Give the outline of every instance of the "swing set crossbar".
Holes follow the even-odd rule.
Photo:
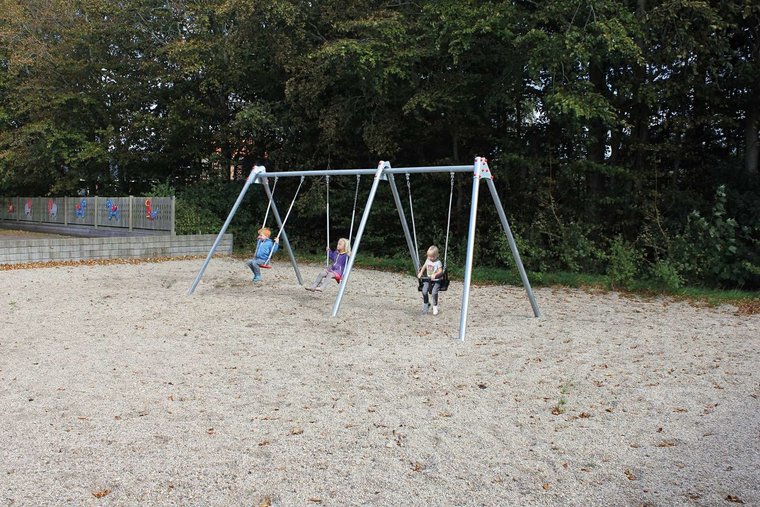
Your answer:
[[[340,176],[369,175],[375,175],[378,169],[331,169],[329,170],[284,171],[276,172],[270,172],[262,171],[252,175],[260,183],[264,178],[287,177],[303,177]],[[458,172],[473,172],[473,165],[465,166],[444,166],[422,167],[392,168],[385,169],[382,173],[386,175],[393,174],[441,173]]]

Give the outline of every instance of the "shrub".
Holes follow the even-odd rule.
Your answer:
[[[638,267],[642,257],[640,253],[629,243],[618,236],[611,242],[607,272],[612,288],[619,288],[630,289],[638,272]]]
[[[657,286],[663,289],[672,290],[677,290],[683,286],[683,279],[678,271],[677,267],[671,262],[667,260],[661,259],[653,263],[650,273],[651,281]]]
[[[218,233],[222,226],[223,222],[220,218],[210,211],[193,204],[184,199],[179,198],[176,200],[175,217],[175,225],[176,233],[180,235],[193,234],[213,234]]]

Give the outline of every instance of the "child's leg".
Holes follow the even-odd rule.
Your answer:
[[[438,295],[440,288],[440,282],[435,282],[434,284],[433,282],[432,293],[432,300],[433,306],[438,306]]]
[[[251,270],[256,277],[260,277],[260,269],[258,264],[259,260],[251,259],[246,262],[246,264]]]
[[[328,274],[327,270],[322,270],[317,276],[314,282],[311,287],[312,289],[316,289],[318,287],[322,288],[321,287],[322,283],[327,275]]]
[[[429,304],[429,296],[430,282],[428,281],[424,281],[426,282],[423,282],[422,290],[423,302],[425,305]]]
[[[260,266],[266,264],[266,260],[262,260],[258,259],[254,261],[254,263],[253,267],[256,278],[261,278],[261,271]]]
[[[317,288],[322,289],[326,281],[330,280],[334,280],[335,276],[335,273],[330,271],[324,270],[320,275],[321,278],[319,282],[316,286]]]

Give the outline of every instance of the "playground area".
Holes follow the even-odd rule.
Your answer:
[[[543,317],[536,320],[523,287],[472,286],[466,341],[457,341],[463,282],[455,280],[441,298],[440,315],[422,315],[416,280],[409,276],[356,268],[337,317],[329,317],[339,287],[333,283],[320,295],[299,287],[288,261],[281,255],[256,286],[242,260],[214,258],[192,296],[186,295],[201,260],[10,270],[1,273],[0,396],[0,505],[409,505],[758,505],[760,497],[760,315],[740,315],[735,306],[703,307],[661,298],[645,299],[610,293],[553,288],[533,288]],[[302,265],[303,282],[310,283],[322,267]]]

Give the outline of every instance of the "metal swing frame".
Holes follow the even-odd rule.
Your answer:
[[[374,199],[381,181],[388,181],[413,263],[417,272],[420,268],[419,259],[411,237],[406,216],[394,178],[395,174],[419,174],[471,172],[473,176],[471,205],[469,218],[462,298],[460,317],[459,340],[465,340],[474,254],[475,233],[481,180],[485,181],[490,193],[498,214],[535,317],[539,319],[541,315],[519,254],[514,238],[499,197],[486,158],[476,157],[473,165],[393,168],[388,161],[380,161],[376,169],[349,169],[273,172],[269,173],[263,166],[254,166],[194,281],[188,291],[189,296],[194,292],[213,255],[251,184],[256,183],[262,185],[271,203],[273,214],[281,230],[280,234],[293,266],[299,285],[303,285],[302,277],[269,185],[269,177],[305,177],[374,175],[374,180],[367,199],[352,247],[352,253],[348,260],[338,291],[331,315],[336,317],[349,281],[352,269],[371,210]]]

